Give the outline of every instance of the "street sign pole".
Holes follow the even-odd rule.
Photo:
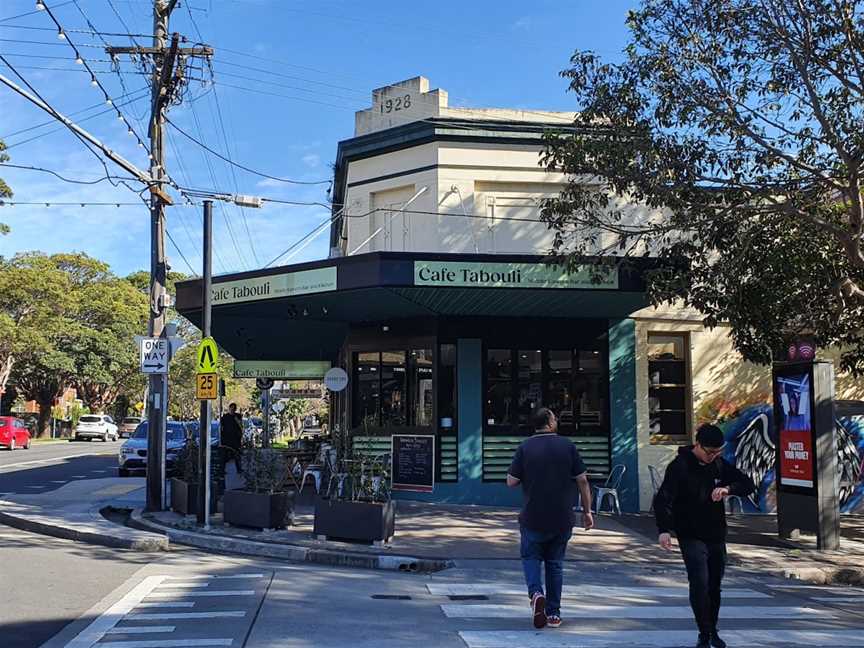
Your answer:
[[[270,416],[270,388],[263,390],[263,418],[264,428],[262,438],[262,444],[264,448],[269,448],[271,444],[271,439],[269,422]]]
[[[197,516],[197,523],[209,528],[209,509],[211,482],[210,477],[210,433],[211,405],[210,400],[201,400],[200,415],[199,442],[199,498]],[[211,331],[212,235],[212,201],[204,200],[203,227],[203,265],[202,326],[202,332],[204,339],[210,338]]]

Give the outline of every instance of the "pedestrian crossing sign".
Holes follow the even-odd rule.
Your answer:
[[[218,349],[216,344],[212,337],[206,337],[199,343],[196,356],[197,358],[197,367],[196,372],[199,374],[207,374],[217,372],[218,354]]]

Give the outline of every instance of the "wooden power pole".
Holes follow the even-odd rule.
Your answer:
[[[174,32],[168,44],[169,18],[178,0],[154,0],[153,19],[153,47],[106,47],[108,55],[128,54],[152,57],[153,71],[151,86],[151,111],[148,131],[150,143],[150,176],[160,189],[168,178],[165,168],[163,137],[164,117],[178,87],[183,81],[183,65],[176,66],[178,59],[192,56],[205,57],[213,56],[212,48],[204,46],[180,48],[180,35]],[[150,511],[161,510],[165,507],[165,463],[168,402],[168,377],[167,368],[165,374],[149,374],[147,485],[146,509]],[[152,337],[165,337],[166,311],[170,304],[166,288],[168,267],[165,249],[165,206],[171,204],[164,192],[151,192],[150,208],[151,220],[151,266],[149,299],[150,311],[148,334]]]

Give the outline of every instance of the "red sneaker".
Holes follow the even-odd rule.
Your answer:
[[[536,592],[533,596],[531,601],[531,605],[533,617],[533,624],[535,628],[540,629],[547,625],[547,618],[545,610],[546,600],[544,594],[540,592]]]
[[[549,615],[547,619],[547,623],[550,628],[556,628],[560,627],[561,623],[561,619],[559,615],[553,615]]]

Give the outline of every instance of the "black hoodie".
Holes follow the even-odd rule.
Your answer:
[[[720,487],[728,487],[730,495],[746,496],[756,490],[752,480],[720,456],[709,464],[702,464],[693,453],[693,446],[679,448],[678,455],[667,468],[664,480],[654,499],[654,509],[659,533],[675,531],[677,538],[692,538],[710,542],[724,542],[726,538],[726,522],[724,501],[712,502],[711,495],[714,489]]]

